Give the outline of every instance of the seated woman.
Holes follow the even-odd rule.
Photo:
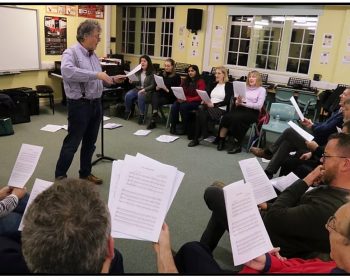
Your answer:
[[[22,188],[14,188],[7,186],[0,189],[0,236],[7,236],[13,238],[19,238],[19,233],[18,228],[20,223],[26,206],[28,201],[29,196],[26,192],[26,188],[20,189]]]
[[[171,123],[170,134],[188,134],[188,123],[190,112],[197,109],[201,102],[201,98],[196,91],[196,89],[205,90],[206,86],[204,80],[200,78],[199,70],[197,65],[190,65],[187,70],[188,74],[181,84],[185,94],[186,100],[182,100],[178,99],[174,102],[171,108]],[[183,126],[183,131],[179,132],[176,131],[176,126],[179,122],[179,114],[180,112]]]
[[[201,135],[203,139],[208,138],[208,121],[219,121],[222,116],[228,111],[229,106],[233,93],[233,88],[232,83],[229,82],[226,68],[222,66],[219,67],[216,67],[215,74],[216,86],[212,89],[210,94],[211,102],[205,103],[200,107],[196,115],[196,121],[195,134],[194,139],[187,145],[190,147],[197,146],[199,143],[199,139]]]
[[[234,139],[234,144],[228,152],[229,154],[233,154],[241,152],[241,144],[247,131],[252,123],[257,122],[260,110],[265,102],[266,92],[265,88],[261,87],[262,82],[260,73],[254,70],[248,73],[248,77],[246,83],[247,84],[246,97],[244,101],[240,96],[234,98],[233,105],[230,113],[224,115],[221,121],[219,133],[219,136],[217,149],[220,151],[224,149],[226,136],[229,130]]]
[[[163,105],[168,104],[172,104],[175,102],[176,98],[172,92],[171,87],[176,87],[180,86],[181,82],[181,77],[175,71],[175,61],[170,58],[165,60],[163,73],[160,76],[163,78],[166,88],[160,88],[156,85],[156,92],[152,96],[152,117],[147,129],[152,129],[156,127],[156,120],[158,116],[158,109]]]
[[[139,115],[138,122],[139,124],[143,124],[144,120],[144,116],[146,104],[147,100],[149,102],[152,94],[155,88],[154,73],[153,65],[151,60],[148,55],[142,55],[139,60],[140,65],[141,63],[141,69],[134,74],[138,79],[138,81],[131,82],[135,87],[127,92],[125,96],[125,119],[129,119],[131,115],[131,110],[134,100],[137,99],[139,111]]]

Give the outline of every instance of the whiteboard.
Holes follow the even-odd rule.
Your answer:
[[[33,70],[40,70],[40,55],[38,25],[38,19],[37,10],[12,7],[8,7],[0,6],[0,42],[0,72]]]

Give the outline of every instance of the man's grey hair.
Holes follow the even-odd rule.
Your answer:
[[[27,210],[24,219],[24,228],[22,234],[22,250],[27,266],[32,273],[58,274],[96,274],[101,272],[103,264],[108,252],[108,241],[111,229],[110,220],[110,215],[108,209],[96,190],[96,186],[85,180],[73,179],[64,179],[55,182],[50,188],[39,194]]]
[[[78,41],[80,43],[84,41],[84,37],[90,35],[96,30],[99,32],[102,30],[100,24],[97,22],[99,21],[91,20],[85,20],[84,22],[80,23],[80,24],[77,30],[77,35],[76,37]]]

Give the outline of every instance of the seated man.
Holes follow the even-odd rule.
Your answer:
[[[287,257],[313,257],[313,254],[325,253],[329,253],[329,244],[327,238],[327,232],[323,226],[329,217],[342,205],[347,202],[347,197],[350,193],[350,135],[340,133],[331,136],[326,146],[322,161],[323,165],[320,165],[302,180],[297,181],[280,194],[276,200],[270,204],[265,203],[260,206],[263,210],[263,220],[272,242],[274,246],[281,246],[281,254]],[[224,232],[228,229],[224,197],[222,188],[216,187],[210,187],[205,190],[204,198],[210,210],[212,210],[212,215],[204,232],[200,241],[208,246],[210,250],[214,250]],[[319,183],[322,179],[323,184],[306,193],[309,187]]]
[[[287,128],[271,147],[264,149],[253,147],[250,150],[255,156],[265,158],[271,160],[265,170],[265,172],[269,178],[272,178],[274,174],[278,171],[282,164],[292,151],[300,151],[304,152],[308,150],[305,144],[305,140],[296,132],[291,128]],[[346,100],[350,99],[350,88],[346,88],[340,98],[340,110],[336,112],[328,119],[324,122],[315,124],[310,120],[306,118],[300,123],[307,128],[310,129],[315,138],[314,140],[320,145],[325,145],[330,134],[338,132],[337,131],[336,127],[342,127],[343,121],[343,117],[342,108],[345,101]]]
[[[307,176],[307,174],[311,172],[314,168],[320,164],[320,161],[324,152],[324,146],[320,146],[314,141],[306,141],[306,145],[311,152],[308,152],[301,155],[297,155],[293,157],[290,157],[282,164],[279,176],[283,176],[287,175],[291,172],[295,173],[298,177],[302,179]],[[344,121],[345,121],[343,125],[342,132],[346,134],[350,134],[350,100],[346,100],[344,108]],[[349,116],[347,118],[345,115],[345,109],[347,108]]]
[[[279,255],[279,248],[275,248],[270,252],[256,258],[246,263],[239,274],[266,273],[280,273],[284,274],[289,273],[297,274],[318,273],[341,274],[350,274],[350,201],[337,210],[335,214],[329,217],[325,227],[328,232],[328,237],[331,249],[330,254],[332,261],[323,261],[319,259],[314,259],[306,260],[293,258],[287,259]],[[158,270],[161,273],[175,273],[179,272],[183,274],[218,274],[225,273],[214,259],[209,249],[203,244],[199,242],[190,242],[181,247],[174,260],[171,253],[170,236],[169,230],[166,224],[164,224],[160,235],[159,242],[154,244],[154,249],[156,253]]]
[[[69,179],[64,179],[55,182],[50,188],[39,194],[27,210],[24,220],[24,228],[22,234],[22,249],[24,258],[29,270],[33,273],[56,274],[74,274],[123,273],[122,255],[114,247],[114,241],[110,234],[111,230],[110,215],[107,206],[101,199],[94,185],[85,180]]]

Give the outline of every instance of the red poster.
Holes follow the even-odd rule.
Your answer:
[[[67,18],[63,17],[57,17],[45,16],[44,20],[45,32],[45,55],[61,55],[67,47]]]
[[[99,19],[103,19],[104,17],[104,5],[78,5],[78,16],[83,17]]]

